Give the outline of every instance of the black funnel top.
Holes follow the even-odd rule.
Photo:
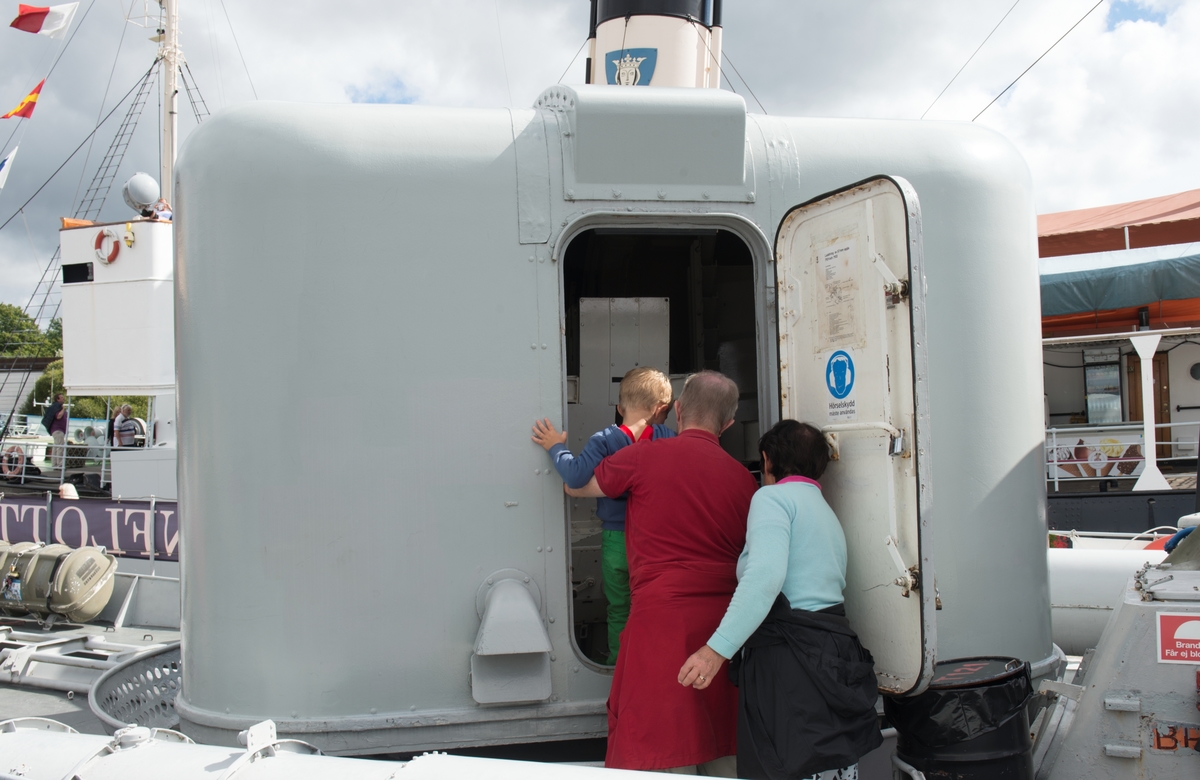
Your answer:
[[[596,0],[596,25],[601,24],[612,19],[645,15],[670,16],[694,19],[705,24],[709,24],[707,11],[712,0]]]

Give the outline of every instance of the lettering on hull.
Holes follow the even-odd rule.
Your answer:
[[[156,501],[153,508],[153,526],[151,526],[151,506],[149,501],[123,501],[87,499],[70,500],[54,498],[48,507],[45,499],[33,497],[10,497],[0,500],[0,540],[12,543],[25,542],[65,544],[74,548],[87,545],[103,547],[116,556],[149,557],[152,543],[156,559],[176,561],[179,555],[179,521],[176,501]]]

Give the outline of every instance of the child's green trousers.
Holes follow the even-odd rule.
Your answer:
[[[602,530],[601,559],[604,592],[607,600],[608,654],[608,664],[615,665],[619,649],[620,635],[627,622],[630,609],[630,595],[629,572],[624,531]]]

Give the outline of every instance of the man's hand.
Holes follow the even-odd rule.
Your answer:
[[[702,690],[708,687],[726,660],[707,645],[705,645],[690,656],[681,668],[677,679],[680,684],[686,687],[690,686],[698,690]]]
[[[533,432],[532,440],[536,443],[543,447],[546,451],[550,451],[555,444],[565,444],[567,439],[567,431],[559,433],[548,419],[535,421]]]
[[[564,491],[567,495],[578,498],[594,498],[605,497],[606,494],[602,491],[598,485],[597,479],[593,476],[589,482],[581,488],[573,489],[564,484]]]

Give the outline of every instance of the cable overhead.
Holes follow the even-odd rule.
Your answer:
[[[48,79],[61,59],[95,3],[95,0],[92,0],[82,16],[61,48],[58,55],[50,67],[43,81]],[[6,149],[11,141],[18,131],[25,123],[19,120],[14,127],[12,132],[2,147],[0,145],[0,150]]]
[[[587,44],[589,39],[585,38],[579,49],[557,82],[560,85],[567,74],[578,58],[579,55]]]
[[[122,30],[114,60],[98,112],[96,121],[99,122],[113,79],[125,36],[129,25],[126,23],[122,25]],[[79,196],[79,192],[82,187],[82,181],[87,169],[94,143],[94,135],[92,140],[89,144],[81,170],[80,176],[76,191],[73,197],[72,208],[74,208]],[[133,4],[137,0],[131,0],[129,10],[126,14],[126,20],[132,12]]]
[[[25,207],[29,205],[32,201],[67,164],[124,102],[139,86],[142,82],[158,65],[157,59],[149,70],[139,78],[137,82],[116,104],[113,108],[80,143],[63,162],[13,214],[0,225],[0,231],[9,225]]]
[[[747,90],[758,104],[766,116],[768,113],[765,107],[757,97],[748,83],[740,73],[736,67],[732,60],[724,50],[722,47],[722,55],[730,64],[734,71],[738,76]]]
[[[241,60],[253,93],[256,100],[259,99],[248,70],[247,65],[227,10],[225,6],[224,0],[219,0],[225,16],[235,44]]]
[[[140,85],[100,164],[73,217],[89,220],[98,219],[132,139],[136,126],[145,107],[149,91],[155,82],[148,73]]]
[[[962,65],[943,89],[938,94],[921,115],[920,120],[924,118],[950,87],[988,41],[996,31],[1008,17],[1019,3],[1021,0],[1017,0],[1013,4],[997,23],[974,51]]]
[[[493,0],[495,14],[502,67],[503,74],[505,79],[506,89],[508,97],[508,108],[514,108],[512,97],[511,88],[508,74],[501,25],[499,8],[498,4],[500,0]]]
[[[720,59],[714,55],[706,40],[698,27],[699,22],[693,17],[687,17],[701,41],[705,46],[711,60],[715,60],[725,83],[729,85],[730,90],[735,94],[739,94],[721,64]],[[742,81],[746,89],[758,104],[764,115],[768,114],[766,109],[753,92],[746,81],[737,70],[731,60],[722,50],[722,58],[726,59]]]
[[[1014,80],[980,111],[971,119],[972,123],[976,120],[1002,96],[1010,89],[1027,73],[1089,16],[1097,8],[1106,0],[1099,0],[1096,4],[1091,7],[1083,16],[1044,52]]]
[[[83,24],[95,3],[95,0],[92,0],[89,4],[83,15],[75,26],[63,47],[60,51],[58,56],[54,61],[46,75],[47,80],[52,73]]]

